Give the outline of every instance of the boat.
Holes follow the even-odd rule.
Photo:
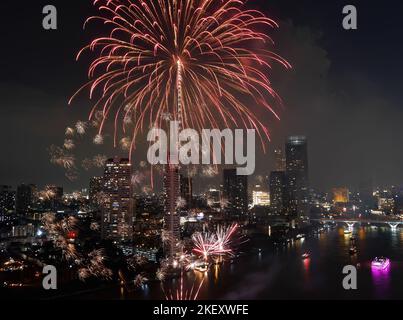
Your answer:
[[[310,254],[309,253],[305,253],[302,255],[302,259],[305,260],[309,258],[310,258]]]
[[[354,255],[357,254],[358,251],[356,246],[351,246],[349,249],[349,251],[350,255]]]
[[[296,234],[296,239],[298,240],[301,239],[302,239],[306,236],[303,234],[298,234],[297,236]]]
[[[344,232],[344,234],[350,234],[353,232],[351,230],[347,229],[345,229]]]
[[[208,272],[209,268],[209,266],[207,263],[205,264],[196,265],[194,268],[194,270],[198,271],[202,273]]]
[[[377,269],[383,270],[389,267],[390,263],[390,261],[388,258],[382,257],[376,257],[376,258],[372,260],[371,267]]]

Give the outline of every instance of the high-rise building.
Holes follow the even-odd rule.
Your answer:
[[[207,204],[209,207],[218,211],[221,209],[221,194],[220,190],[212,188],[211,188],[207,191],[206,196]]]
[[[180,216],[178,208],[178,201],[179,201],[181,192],[180,183],[179,167],[177,165],[167,164],[165,170],[163,183],[164,199],[164,231],[168,237],[168,241],[165,241],[164,248],[165,255],[170,259],[172,259],[179,253],[179,249],[177,245],[180,239]]]
[[[13,191],[11,186],[0,186],[0,214],[4,214],[8,212],[16,210],[15,209],[15,192]]]
[[[89,188],[89,201],[91,205],[96,206],[98,205],[98,197],[99,193],[103,191],[103,177],[93,177],[90,179]]]
[[[276,149],[274,150],[275,160],[275,171],[286,171],[286,159],[285,157],[282,149]]]
[[[300,136],[293,136],[288,139],[286,145],[286,170],[287,202],[287,209],[289,214],[300,217],[309,215],[309,187],[308,164],[308,149],[306,137]]]
[[[193,181],[191,177],[187,177],[183,175],[180,175],[180,194],[181,198],[185,201],[185,208],[189,209],[190,208],[192,207],[193,197]]]
[[[35,199],[36,186],[31,184],[29,185],[22,184],[17,187],[16,198],[16,210],[17,214],[21,214],[24,215],[28,213],[32,207],[33,204]]]
[[[225,169],[223,173],[224,178],[223,185],[223,195],[227,203],[227,211],[229,215],[235,218],[246,217],[248,210],[248,177],[245,175],[237,175],[237,169]]]
[[[270,195],[270,204],[273,214],[279,215],[285,213],[286,195],[286,177],[284,171],[273,171],[270,175],[269,183]]]
[[[134,221],[133,216],[133,201],[131,183],[131,174],[132,168],[129,159],[123,159],[116,158],[107,160],[104,172],[102,192],[106,195],[102,205],[102,234],[103,238],[112,240],[116,242],[120,242],[130,240],[132,239]]]

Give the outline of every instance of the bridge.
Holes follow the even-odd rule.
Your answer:
[[[396,231],[398,226],[403,223],[403,219],[392,217],[391,218],[384,216],[370,216],[368,217],[360,217],[362,218],[354,217],[337,217],[333,219],[326,218],[312,219],[310,220],[326,223],[343,223],[347,225],[350,232],[353,228],[356,223],[378,224],[385,224],[389,225],[392,231]]]

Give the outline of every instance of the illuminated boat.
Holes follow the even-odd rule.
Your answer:
[[[350,234],[353,232],[351,230],[347,229],[345,229],[344,232],[344,234]]]
[[[209,268],[209,264],[198,264],[200,265],[196,265],[194,268],[194,270],[198,271],[202,273],[208,272]]]
[[[390,263],[390,260],[388,258],[382,257],[376,257],[372,262],[371,264],[372,268],[379,269],[383,270],[389,267]]]
[[[305,260],[309,258],[310,258],[310,254],[309,253],[305,253],[302,255],[302,259]]]

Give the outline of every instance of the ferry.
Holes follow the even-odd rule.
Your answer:
[[[390,263],[390,260],[388,258],[382,257],[377,257],[372,261],[371,265],[373,268],[383,270],[389,267]]]
[[[194,269],[194,270],[198,271],[202,273],[204,273],[208,272],[209,268],[209,266],[206,262],[206,264],[200,264],[195,266]]]

